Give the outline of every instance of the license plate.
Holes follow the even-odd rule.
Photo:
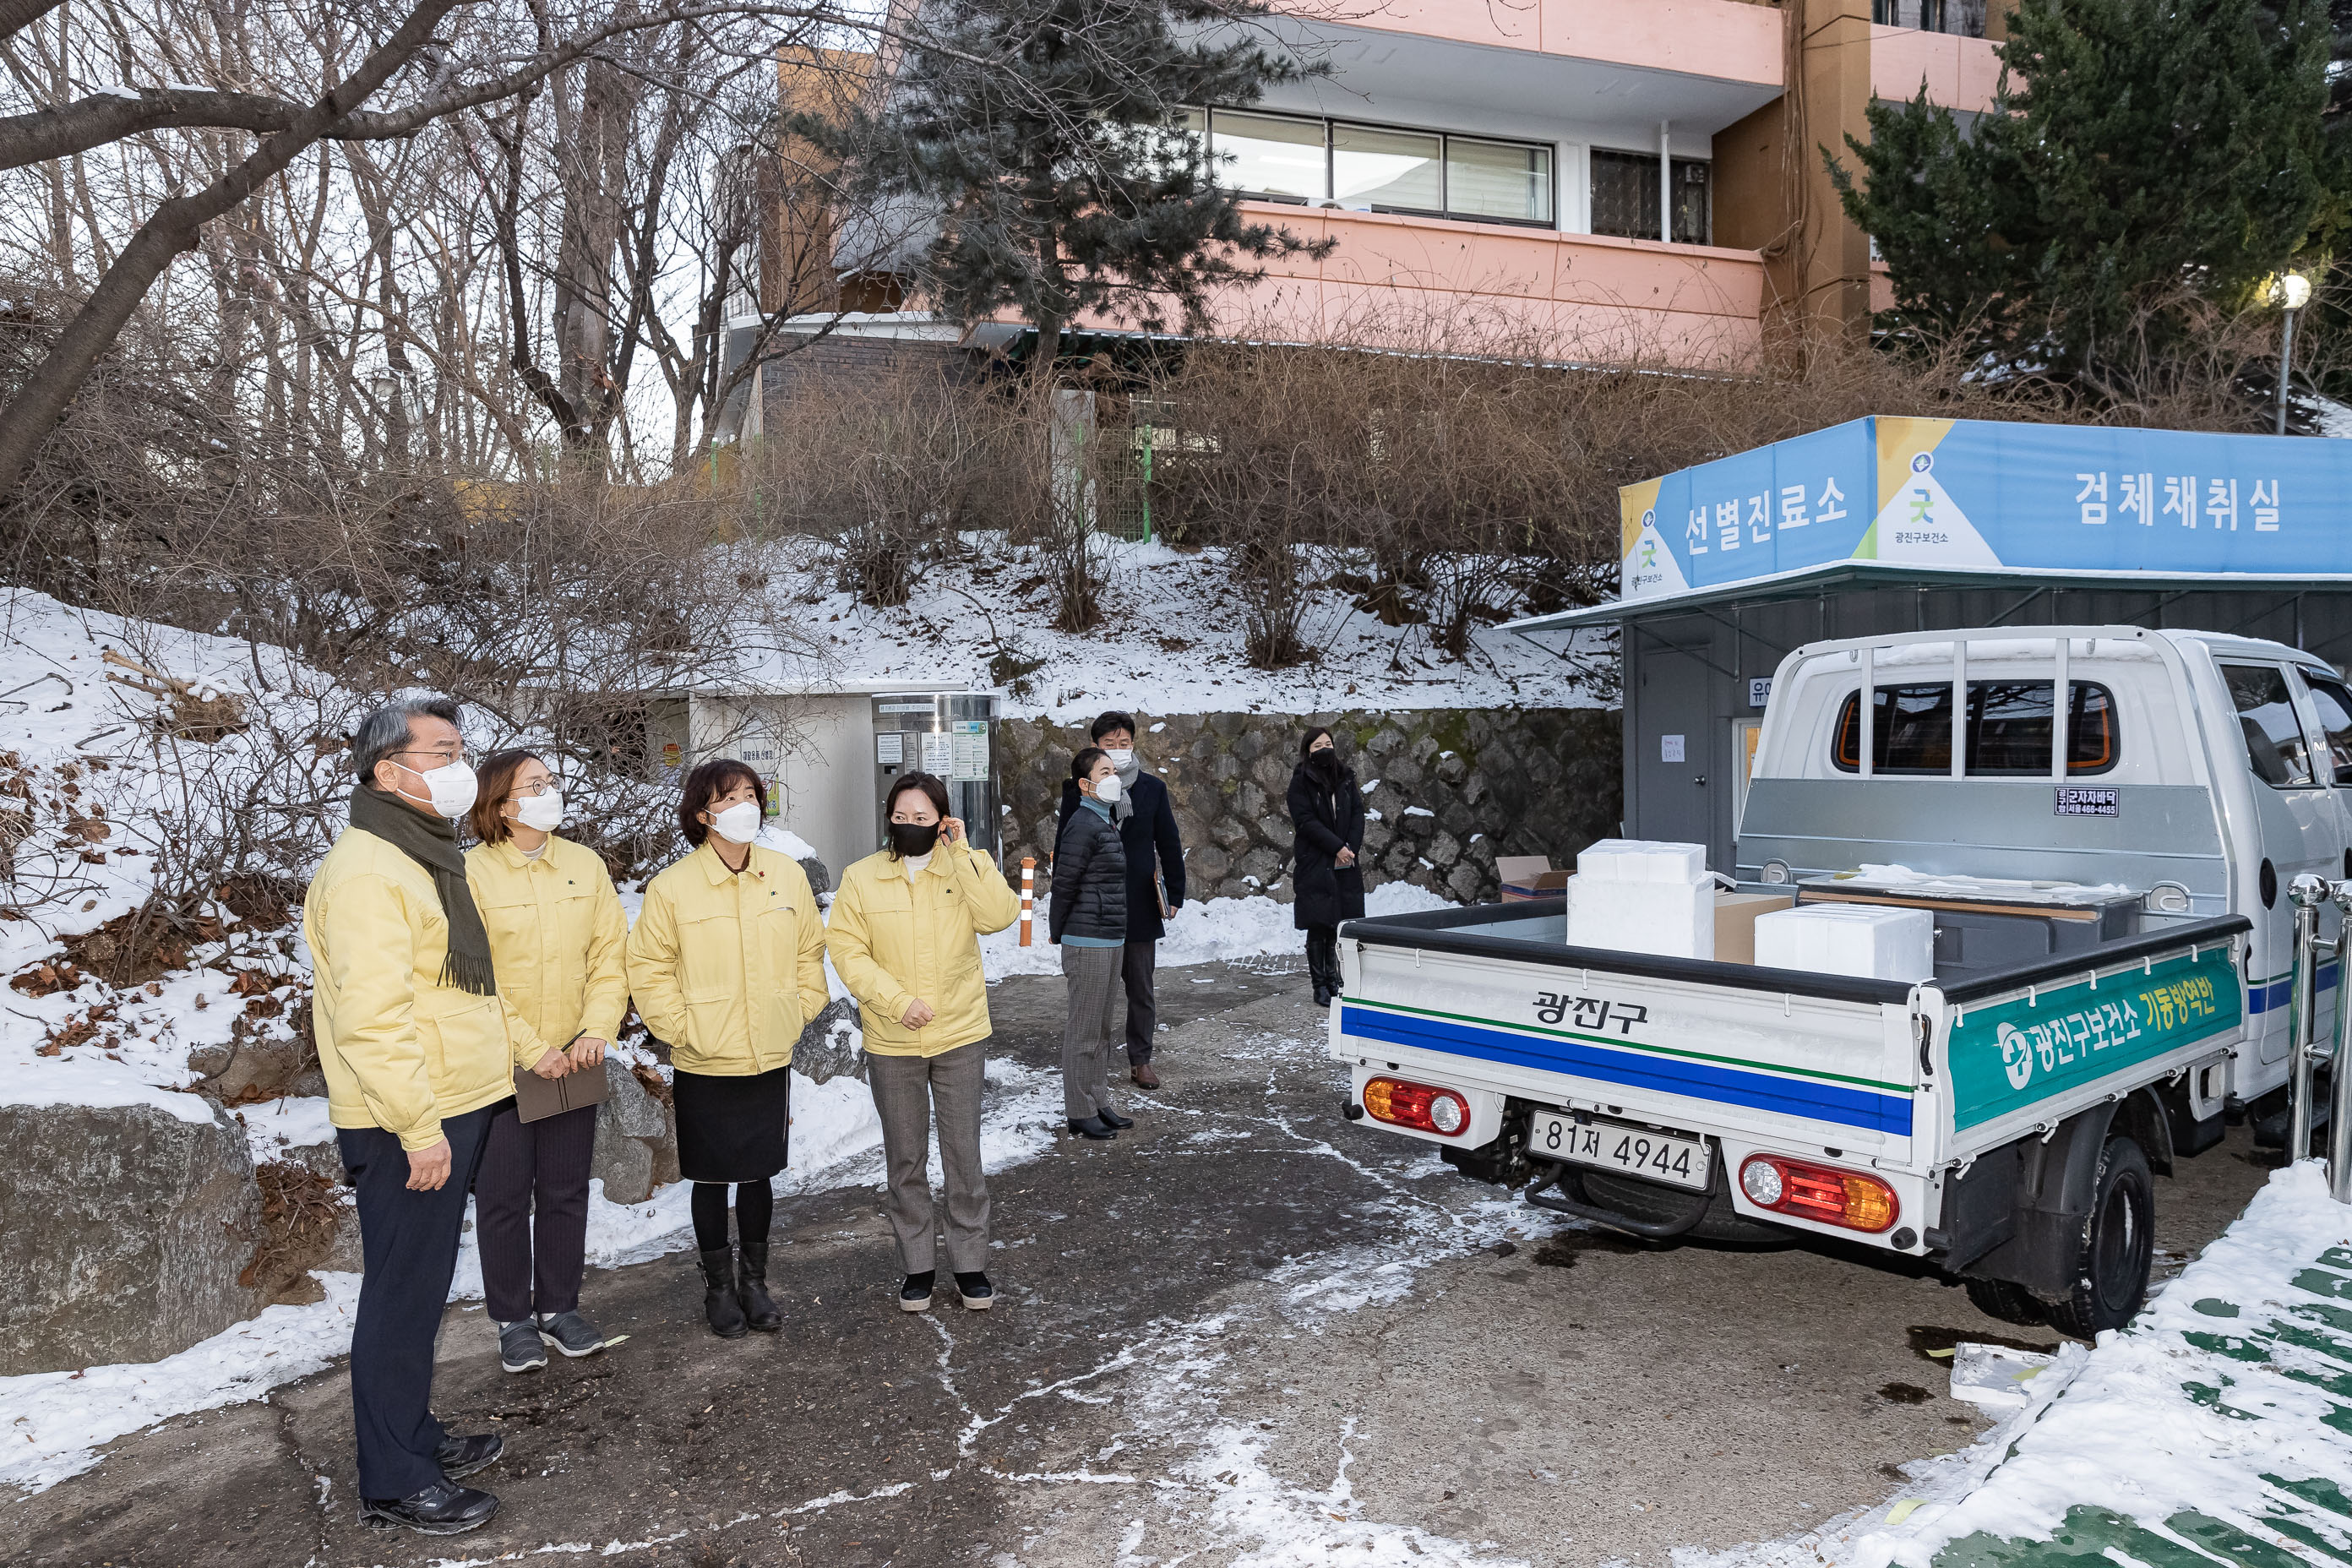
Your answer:
[[[1710,1182],[1710,1150],[1706,1141],[1594,1118],[1580,1123],[1564,1115],[1538,1111],[1531,1121],[1529,1152],[1532,1156],[1614,1170],[1658,1182],[1697,1190],[1706,1189]]]

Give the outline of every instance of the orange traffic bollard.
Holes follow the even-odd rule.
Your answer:
[[[1033,940],[1035,858],[1025,856],[1022,861],[1022,880],[1019,920],[1020,925],[1019,945],[1024,947],[1033,945]]]

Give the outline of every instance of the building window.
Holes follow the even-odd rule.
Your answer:
[[[1636,153],[1595,148],[1591,152],[1591,233],[1657,240],[1660,230],[1660,160],[1655,153]],[[1673,240],[1677,243],[1702,245],[1711,244],[1710,165],[1706,160],[1673,159]]]
[[[1552,150],[1548,146],[1323,120],[1217,109],[1181,111],[1180,125],[1198,134],[1207,120],[1207,142],[1221,183],[1247,196],[1300,203],[1330,203],[1351,209],[1549,226],[1553,225]]]
[[[1210,146],[1221,176],[1235,190],[1248,195],[1297,202],[1322,201],[1328,195],[1326,133],[1323,122],[1219,110],[1213,114]]]
[[[1368,206],[1372,209],[1441,214],[1446,209],[1443,174],[1443,137],[1433,134],[1399,132],[1336,123],[1331,128],[1333,197],[1345,205]]]
[[[1552,220],[1551,153],[1548,148],[1448,137],[1445,153],[1445,175],[1449,211],[1458,215],[1548,224]]]
[[[1873,0],[1872,18],[1874,25],[1981,37],[1984,34],[1986,0]]]

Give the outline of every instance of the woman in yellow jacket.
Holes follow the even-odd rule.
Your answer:
[[[530,1022],[540,1038],[563,1050],[570,1073],[604,1074],[604,1055],[627,1007],[626,919],[601,856],[554,833],[563,817],[563,797],[544,761],[526,750],[497,752],[483,763],[469,823],[480,842],[465,856],[468,884],[488,932],[500,994]],[[499,1336],[501,1364],[511,1374],[544,1367],[550,1344],[568,1357],[592,1356],[604,1348],[605,1336],[579,1311],[598,1099],[583,1091],[576,1108],[526,1121],[509,1102],[490,1121],[476,1185],[478,1236],[487,1308]]]
[[[766,791],[752,769],[738,760],[718,759],[699,763],[686,778],[678,807],[679,829],[693,850],[651,880],[627,945],[627,970],[637,1009],[653,1035],[669,1045],[681,1174],[693,1183],[691,1210],[706,1284],[706,1312],[712,1332],[731,1340],[752,1329],[773,1332],[782,1321],[765,1288],[772,1176],[787,1164],[790,1062],[799,1035],[828,1001],[823,962],[824,929],[805,874],[792,857],[755,843],[766,811]],[[733,1184],[739,1255],[730,1258],[727,1221],[729,1185]]]
[[[908,1312],[929,1310],[935,1276],[934,1210],[927,1174],[931,1125],[935,1116],[947,1188],[947,1256],[963,1307],[984,1310],[992,1304],[993,1289],[986,1275],[989,1205],[980,1147],[985,1041],[992,1032],[977,936],[1004,929],[1018,916],[1018,900],[992,860],[971,849],[940,779],[911,772],[894,782],[884,808],[891,847],[851,866],[833,903],[825,943],[837,974],[860,1004],[869,1081],[885,1139],[888,1213],[905,1276],[898,1304]]]

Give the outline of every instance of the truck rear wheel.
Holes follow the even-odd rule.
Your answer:
[[[1964,1282],[1969,1299],[1978,1310],[2000,1321],[2021,1326],[2042,1326],[2049,1321],[2046,1307],[2022,1287],[2011,1281],[1969,1278]]]
[[[2153,1256],[2153,1193],[2151,1170],[2140,1146],[2128,1136],[2107,1139],[2103,1149],[2089,1215],[2067,1297],[2048,1306],[2048,1322],[2062,1332],[2088,1341],[2103,1330],[2118,1329],[2128,1323],[2144,1303]]]

